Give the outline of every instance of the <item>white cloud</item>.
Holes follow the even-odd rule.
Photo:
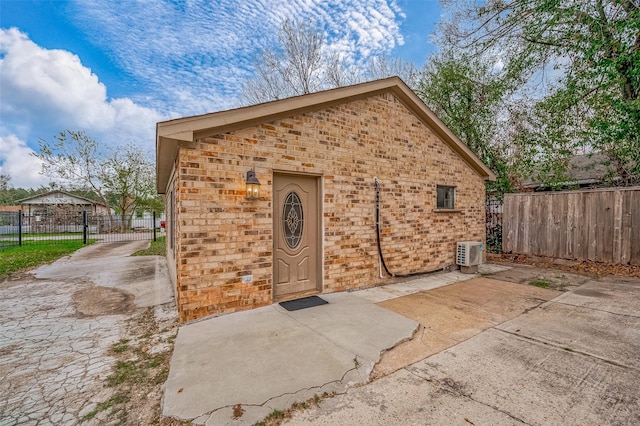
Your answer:
[[[0,174],[7,174],[12,177],[11,182],[12,186],[25,188],[36,187],[47,184],[49,179],[40,174],[41,166],[42,162],[32,155],[33,151],[26,143],[13,134],[8,136],[0,136]]]
[[[112,112],[106,102],[106,88],[88,68],[83,67],[77,56],[62,50],[47,50],[39,47],[18,30],[14,28],[7,30],[0,30],[0,48],[4,56],[0,64],[0,81],[3,91],[3,109],[23,113],[27,113],[36,109],[41,113],[57,111],[59,116],[73,120],[72,126],[80,125],[88,127],[103,126],[105,121],[112,121]]]
[[[405,17],[395,0],[241,0],[232,2],[224,0],[194,0],[180,3],[164,0],[149,2],[126,2],[126,14],[121,3],[109,0],[77,1],[72,4],[77,23],[94,43],[109,51],[120,66],[145,85],[153,96],[148,105],[160,111],[176,111],[181,115],[197,114],[236,107],[241,102],[241,83],[251,75],[253,58],[259,49],[274,45],[277,31],[283,19],[312,19],[328,36],[327,50],[338,53],[347,63],[361,66],[372,55],[387,54],[395,47],[404,43],[398,22]]]
[[[168,118],[220,110],[240,106],[242,82],[251,75],[253,59],[259,50],[275,44],[277,30],[283,19],[312,19],[327,36],[327,51],[338,53],[351,67],[361,67],[371,55],[387,54],[396,46],[404,43],[398,23],[405,17],[395,0],[241,0],[232,2],[224,0],[192,0],[181,2],[162,0],[120,3],[109,0],[75,1],[66,8],[72,14],[71,18],[95,46],[101,48],[138,84],[129,98],[109,99],[106,85],[74,54],[64,50],[43,48],[18,29],[0,29],[0,86],[2,94],[0,129],[0,168],[6,173],[10,171],[16,185],[39,184],[45,181],[38,173],[40,169],[28,152],[39,137],[48,139],[63,129],[83,130],[90,136],[110,146],[134,140],[152,152],[155,139],[155,123]]]
[[[25,137],[49,137],[63,129],[84,130],[93,137],[110,145],[134,140],[150,148],[154,145],[155,123],[163,118],[157,111],[135,104],[131,99],[108,99],[106,87],[91,70],[83,65],[77,56],[67,51],[42,48],[17,29],[0,29],[0,85],[3,99],[0,108],[3,118],[0,128],[0,134],[16,134]],[[31,129],[45,129],[52,133],[32,135]]]

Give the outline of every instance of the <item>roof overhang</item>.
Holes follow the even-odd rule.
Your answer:
[[[156,165],[157,191],[162,194],[166,192],[179,147],[189,147],[198,139],[217,134],[221,134],[275,120],[329,107],[336,105],[385,93],[391,92],[412,111],[479,174],[486,180],[495,180],[495,174],[457,137],[441,121],[398,76],[359,84],[235,109],[195,116],[181,118],[157,123],[156,130]]]

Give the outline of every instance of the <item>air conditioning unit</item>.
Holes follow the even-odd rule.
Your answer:
[[[456,263],[461,266],[471,266],[480,265],[482,262],[482,242],[474,242],[469,241],[465,242],[457,242],[457,250]]]

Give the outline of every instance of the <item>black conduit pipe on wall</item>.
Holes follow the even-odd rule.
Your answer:
[[[374,177],[374,180],[376,192],[376,213],[375,220],[376,228],[377,244],[380,260],[383,267],[386,273],[392,277],[404,278],[432,273],[438,271],[439,269],[429,271],[409,273],[407,274],[395,274],[391,272],[388,268],[384,259],[383,253],[381,245],[381,238],[380,234],[381,230],[380,221],[380,183],[377,177]]]

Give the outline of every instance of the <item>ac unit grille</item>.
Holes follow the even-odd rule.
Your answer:
[[[457,245],[457,249],[456,264],[463,266],[471,266],[478,265],[482,263],[482,242],[458,242]]]

